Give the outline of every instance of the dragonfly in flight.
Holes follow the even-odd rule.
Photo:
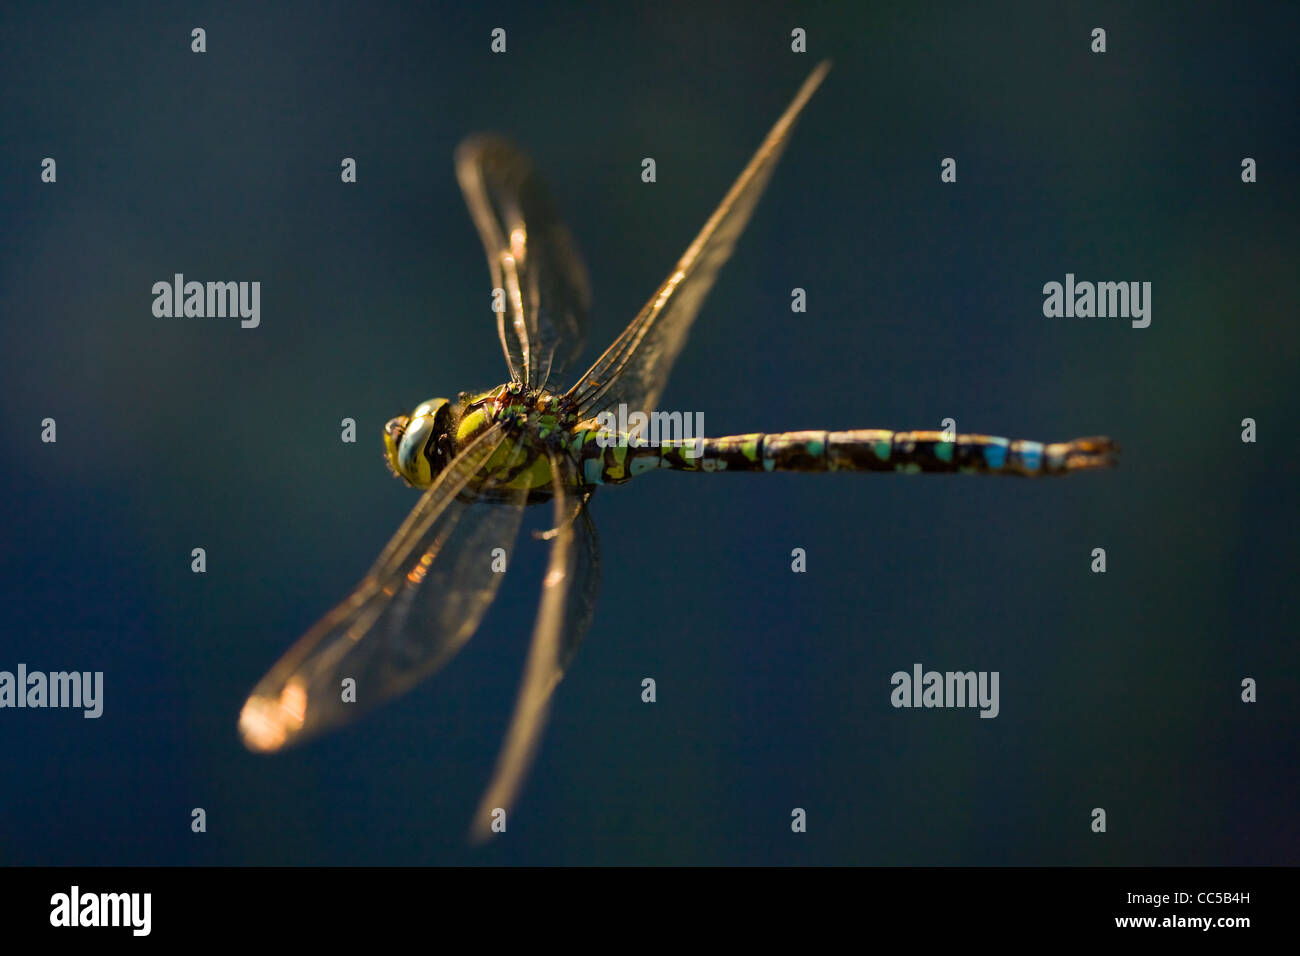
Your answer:
[[[385,424],[383,439],[390,470],[424,494],[355,590],[292,646],[255,687],[241,710],[238,728],[253,751],[272,751],[351,721],[371,706],[403,693],[445,665],[476,631],[503,578],[492,565],[512,553],[527,504],[551,502],[548,560],[517,701],[495,769],[473,819],[472,835],[486,838],[500,813],[512,806],[536,750],[554,692],[591,622],[599,574],[597,537],[588,506],[594,490],[654,470],[707,472],[836,471],[977,473],[1034,477],[1065,474],[1113,465],[1116,448],[1108,438],[1085,438],[1052,444],[938,431],[803,431],[647,442],[643,432],[611,434],[602,415],[615,409],[654,410],[693,321],[767,184],[797,119],[830,68],[825,61],[812,72],[664,282],[589,369],[565,388],[566,375],[583,347],[589,304],[587,270],[555,206],[524,154],[499,136],[472,136],[455,151],[456,175],[487,255],[495,293],[497,330],[509,369],[510,381],[493,389],[425,402]],[[344,698],[345,679],[354,679],[355,700]]]

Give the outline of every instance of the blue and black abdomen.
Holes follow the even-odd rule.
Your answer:
[[[654,446],[635,446],[620,442],[604,448],[593,433],[584,434],[579,448],[586,484],[618,484],[647,471],[659,469],[704,472],[737,471],[825,472],[829,471],[998,474],[1031,477],[1054,475],[1114,465],[1116,449],[1111,439],[1098,437],[1049,444],[981,435],[952,435],[938,431],[895,431],[868,429],[847,431],[808,431],[730,436],[687,442],[673,441]]]

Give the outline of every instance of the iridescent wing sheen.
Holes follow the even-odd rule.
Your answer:
[[[585,338],[590,299],[587,270],[546,189],[524,154],[502,137],[478,134],[465,140],[457,149],[455,160],[457,176],[488,259],[493,286],[505,290],[505,309],[497,314],[499,336],[514,379],[532,387],[544,387],[550,378],[560,379],[580,352]]]
[[[727,261],[773,171],[799,115],[831,66],[826,60],[814,70],[666,280],[632,322],[567,394],[578,402],[580,417],[591,418],[601,411],[625,404],[629,411],[654,411],[677,355],[723,264]]]
[[[511,808],[534,756],[548,716],[551,697],[591,623],[599,583],[599,557],[595,529],[584,503],[575,514],[571,506],[579,468],[567,455],[551,453],[554,529],[540,605],[515,709],[491,781],[476,812],[471,834],[476,840],[491,836],[494,810]]]
[[[498,425],[480,436],[449,464],[430,487],[353,593],[307,632],[253,689],[240,714],[240,730],[245,744],[254,751],[270,751],[350,721],[379,702],[401,694],[445,664],[474,633],[503,576],[492,569],[494,548],[513,551],[527,494],[496,487],[497,501],[484,501],[461,491],[509,439]],[[342,681],[355,679],[355,703],[344,700]],[[516,445],[497,473],[502,474],[523,451]],[[488,477],[485,491],[500,483]]]

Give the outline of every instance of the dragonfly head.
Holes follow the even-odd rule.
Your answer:
[[[393,473],[414,487],[427,488],[454,455],[455,429],[453,419],[453,407],[449,399],[437,398],[422,403],[409,415],[397,416],[387,422],[384,429],[384,441],[387,464]]]

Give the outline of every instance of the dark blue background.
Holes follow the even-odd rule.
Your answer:
[[[95,722],[66,711],[0,711],[0,861],[23,863],[573,863],[1296,864],[1297,850],[1296,464],[1297,254],[1296,6],[1079,4],[714,6],[692,3],[597,6],[509,3],[479,9],[372,4],[6,5],[0,16],[0,475],[0,668],[104,670],[105,714]],[[806,112],[766,197],[698,322],[663,400],[667,408],[703,411],[710,433],[838,427],[934,428],[951,415],[963,430],[1048,440],[1109,433],[1124,445],[1121,469],[1057,482],[936,477],[657,475],[596,496],[606,574],[594,628],[557,696],[551,725],[506,837],[475,851],[463,839],[510,714],[536,598],[543,549],[526,541],[482,632],[441,675],[350,728],[273,758],[247,754],[234,731],[241,700],[284,648],[355,583],[417,498],[380,464],[380,425],[420,400],[506,378],[487,305],[488,271],[451,170],[454,145],[476,129],[505,131],[534,154],[588,259],[596,297],[589,357],[623,327],[670,268],[816,61],[837,64]],[[919,660],[928,667],[1001,671],[1001,715],[891,709],[889,675]],[[234,319],[155,319],[150,287],[173,276],[262,281],[262,327],[243,331]],[[1042,285],[1070,272],[1082,279],[1152,281],[1153,323],[1042,317]],[[359,183],[339,182],[341,157],[358,158]],[[1088,52],[1092,27],[1108,29],[1109,53]],[[808,30],[809,55],[789,52],[792,27]],[[1260,182],[1240,183],[1241,157],[1257,158]],[[944,156],[958,158],[958,184],[938,182]],[[1259,704],[1239,702],[1244,676],[1259,680]],[[39,183],[42,157],[57,158],[58,184]],[[808,289],[808,314],[790,314],[792,287]],[[338,441],[343,416],[358,420],[358,444]],[[208,53],[189,52],[191,27],[207,29]],[[508,29],[508,54],[488,52],[495,26]],[[58,419],[58,444],[39,442],[43,417]],[[642,677],[658,680],[658,704],[640,703]],[[1257,445],[1238,439],[1245,416],[1260,422]],[[1088,572],[1096,546],[1108,549],[1109,573]],[[1109,833],[1089,832],[1095,806],[1109,811]],[[791,548],[807,549],[808,573],[790,573]],[[808,810],[808,833],[789,832],[794,806]],[[658,160],[658,183],[640,182],[642,157]],[[207,809],[208,832],[190,832],[191,808]],[[195,546],[207,548],[208,573],[190,573]]]

